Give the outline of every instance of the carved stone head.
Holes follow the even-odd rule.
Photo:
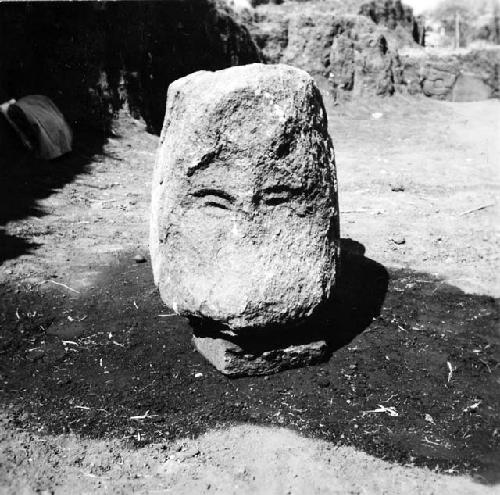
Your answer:
[[[304,71],[283,65],[254,64],[213,72],[198,72],[173,82],[168,89],[166,112],[153,179],[150,244],[154,278],[164,302],[182,315],[213,319],[236,333],[257,328],[294,323],[309,315],[329,296],[336,274],[339,238],[336,176],[332,143],[327,130],[327,119],[320,94],[312,78]]]

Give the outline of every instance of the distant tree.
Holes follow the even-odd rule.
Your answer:
[[[469,37],[474,16],[471,10],[470,2],[467,0],[442,0],[434,10],[431,15],[434,20],[439,21],[445,28],[447,33],[455,35],[456,16],[458,15],[460,20],[460,45],[462,46],[466,44]]]
[[[486,40],[492,43],[500,44],[500,2],[496,2],[492,10],[479,17],[476,22],[474,37],[480,39]]]
[[[499,22],[500,8],[498,0],[441,0],[435,8],[427,13],[427,17],[432,20],[441,22],[449,35],[454,35],[455,31],[455,19],[458,14],[460,21],[460,46],[464,46],[477,37],[485,37],[479,35],[480,26],[487,33],[487,37],[492,41],[498,43],[500,34],[498,33],[499,27]],[[479,26],[482,21],[483,25]]]

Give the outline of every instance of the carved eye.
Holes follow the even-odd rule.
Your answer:
[[[216,208],[223,210],[229,210],[234,202],[234,198],[229,194],[223,191],[214,189],[202,189],[196,192],[192,196],[203,199],[203,206],[206,206]]]
[[[294,197],[298,196],[301,192],[301,188],[292,187],[284,185],[276,185],[278,186],[273,186],[264,190],[262,196],[264,204],[271,206],[279,205],[281,204],[290,202]]]

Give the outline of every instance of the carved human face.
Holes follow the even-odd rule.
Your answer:
[[[152,248],[155,278],[165,302],[181,313],[215,319],[235,330],[287,323],[308,316],[320,302],[328,296],[334,275],[338,232],[335,177],[332,146],[327,134],[323,108],[314,87],[307,86],[291,96],[250,88],[225,93],[217,100],[187,110],[180,105],[169,112],[170,121],[163,133],[153,187],[152,247],[156,241],[156,251]]]

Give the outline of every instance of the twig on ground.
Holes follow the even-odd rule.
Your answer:
[[[482,401],[479,400],[463,409],[463,413],[468,413],[477,410]]]
[[[365,209],[345,210],[340,212],[341,216],[342,214],[359,213],[380,214],[386,213],[385,212],[385,210],[376,210],[378,209],[365,208]]]
[[[483,360],[484,359],[479,359],[479,361],[487,367],[489,373],[491,374],[491,369],[487,361]]]
[[[61,286],[69,290],[78,294],[80,294],[80,292],[74,289],[63,283],[57,282],[53,280],[48,281],[50,282],[57,285]]]
[[[432,441],[430,440],[426,437],[424,437],[423,441],[432,445],[438,446],[441,445],[437,442]]]
[[[442,284],[443,284],[443,281],[439,281],[437,286],[433,289],[432,294],[433,295],[440,289]]]
[[[447,361],[448,370],[449,370],[447,382],[448,380],[448,384],[452,378],[453,372],[455,370],[452,365],[451,362]]]
[[[133,420],[143,420],[150,417],[156,416],[158,415],[149,415],[149,410],[148,410],[143,414],[145,415],[132,416],[128,419]]]
[[[394,407],[387,407],[382,405],[378,405],[380,406],[375,410],[363,411],[362,415],[364,416],[365,414],[374,413],[385,413],[389,414],[389,416],[395,417],[399,416],[398,412],[396,411]]]
[[[397,397],[397,394],[392,394],[390,397],[383,401],[384,402],[388,402],[394,398],[395,397]]]
[[[485,209],[495,205],[495,203],[491,203],[487,204],[477,207],[471,209],[463,212],[458,215],[461,216],[468,214]]]

